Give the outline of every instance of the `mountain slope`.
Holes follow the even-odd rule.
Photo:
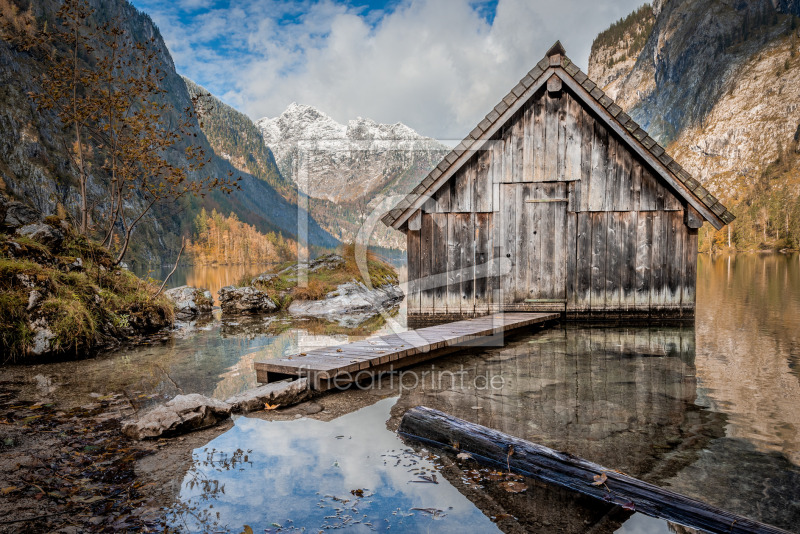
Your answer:
[[[259,119],[256,123],[267,144],[275,155],[281,173],[295,182],[302,191],[312,197],[337,202],[347,202],[378,192],[403,190],[412,186],[436,165],[446,153],[447,148],[433,139],[424,137],[402,123],[388,125],[361,118],[350,120],[347,125],[340,124],[324,113],[310,106],[293,103],[279,117]]]
[[[28,200],[45,214],[54,213],[60,203],[69,213],[76,215],[79,201],[75,169],[67,149],[71,144],[71,137],[61,127],[53,113],[38,111],[26,94],[41,90],[41,76],[47,65],[47,57],[35,51],[25,51],[4,39],[0,39],[0,174],[4,187],[14,195]],[[214,155],[208,141],[195,122],[197,137],[192,140],[205,149],[211,160],[200,173],[190,175],[190,179],[198,179],[204,176],[225,177],[230,171],[242,176],[241,190],[228,195],[216,191],[203,198],[186,198],[177,204],[156,209],[143,219],[135,232],[129,259],[156,263],[173,259],[180,245],[180,235],[191,233],[191,221],[202,206],[227,213],[233,211],[243,220],[263,231],[279,231],[288,237],[297,233],[297,207],[280,196],[267,182],[237,171],[230,162]],[[164,118],[170,123],[177,124],[179,111],[191,106],[190,96],[182,79],[177,74],[171,57],[152,19],[123,0],[91,0],[90,4],[95,11],[88,21],[94,26],[116,19],[124,30],[138,42],[147,44],[156,54],[156,66],[165,74],[161,86],[167,91],[162,98],[172,112]],[[16,0],[23,13],[29,6],[37,24],[56,25],[55,15],[61,3],[56,0],[29,2]],[[88,190],[93,198],[101,200],[107,179],[99,163],[92,161]],[[309,227],[309,240],[312,245],[334,246],[337,241],[311,220]],[[167,156],[172,163],[179,164],[185,161],[185,145],[182,141]],[[134,203],[143,201],[139,196]]]
[[[717,0],[672,0],[656,6],[654,26],[633,63],[616,70],[609,67],[606,58],[619,53],[620,43],[597,42],[590,59],[590,70],[596,78],[610,82],[605,88],[629,114],[663,144],[687,170],[700,178],[711,192],[727,203],[739,220],[715,239],[717,245],[729,243],[739,248],[795,246],[800,238],[800,207],[796,173],[786,164],[797,157],[800,119],[800,64],[798,22],[800,2],[733,2]],[[711,236],[700,234],[705,247],[710,246]],[[630,34],[621,40],[631,42]]]

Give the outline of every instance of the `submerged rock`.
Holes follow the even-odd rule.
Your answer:
[[[265,409],[265,404],[283,407],[299,403],[309,398],[311,394],[306,377],[287,382],[279,382],[265,385],[240,393],[226,400],[232,407],[234,413],[246,413]]]
[[[271,312],[277,310],[277,306],[272,300],[266,292],[260,290],[250,286],[242,287],[227,286],[220,289],[218,293],[221,307],[223,312],[228,313],[258,313]]]
[[[213,426],[230,417],[232,406],[227,403],[198,394],[190,394],[178,396],[146,413],[137,420],[130,420],[123,423],[122,432],[130,438],[139,440],[181,434]]]
[[[190,319],[200,314],[206,313],[210,313],[212,309],[211,293],[207,290],[185,285],[165,291],[164,295],[174,303],[175,309],[176,317],[180,319]]]
[[[47,224],[41,222],[31,223],[21,227],[16,230],[16,235],[26,237],[47,246],[52,250],[56,250],[60,247],[64,240],[64,234],[59,230]]]
[[[326,319],[347,327],[354,327],[384,310],[392,308],[403,299],[404,295],[399,286],[395,285],[387,285],[371,289],[367,288],[363,283],[353,281],[338,286],[336,291],[331,292],[322,300],[305,301],[301,300],[292,302],[288,309],[289,313],[296,316],[307,316]]]

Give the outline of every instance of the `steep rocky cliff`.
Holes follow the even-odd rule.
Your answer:
[[[51,214],[61,205],[72,215],[76,214],[80,198],[77,188],[77,172],[68,151],[72,145],[71,138],[52,112],[38,110],[27,93],[41,91],[42,75],[47,67],[47,56],[34,50],[28,51],[4,38],[0,40],[0,182],[9,193],[29,201],[44,214]],[[190,175],[191,180],[207,176],[222,178],[233,172],[241,176],[241,190],[228,195],[216,191],[204,198],[185,198],[177,205],[164,206],[151,212],[137,227],[129,259],[155,263],[172,260],[180,246],[180,233],[189,233],[192,219],[202,206],[238,214],[241,219],[264,231],[279,231],[291,237],[297,232],[297,207],[283,197],[266,181],[241,172],[225,159],[215,155],[196,121],[193,127],[198,136],[192,140],[204,149],[211,159],[201,172]],[[167,124],[178,124],[178,113],[191,105],[190,96],[156,27],[149,16],[137,10],[125,0],[89,0],[94,13],[88,23],[95,26],[115,19],[126,33],[155,52],[155,65],[164,75],[161,85],[166,90],[161,101],[168,109]],[[56,0],[27,1],[13,0],[21,13],[30,12],[36,27],[56,25],[55,15],[61,3]],[[89,196],[101,200],[108,180],[99,164],[94,164],[89,172]],[[309,240],[312,245],[335,246],[336,240],[311,220],[309,224]],[[174,146],[168,157],[174,165],[184,161],[185,141]],[[8,37],[8,28],[3,25],[3,37]],[[142,198],[134,198],[133,203],[141,202]],[[97,43],[97,52],[104,52]]]
[[[690,172],[699,177],[712,192],[730,205],[739,219],[733,225],[731,244],[738,247],[797,246],[800,222],[799,190],[789,162],[796,158],[800,120],[800,68],[798,22],[800,1],[667,0],[656,5],[651,12],[655,19],[652,30],[633,61],[609,66],[608,58],[637,52],[626,45],[633,42],[641,25],[630,24],[621,31],[616,44],[599,38],[591,53],[589,70],[595,78],[607,83],[606,89],[624,109],[670,151]],[[781,200],[772,197],[779,190]]]

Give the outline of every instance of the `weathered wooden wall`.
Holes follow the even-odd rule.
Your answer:
[[[409,314],[448,317],[477,315],[498,310],[560,310],[575,318],[609,316],[694,317],[697,231],[684,224],[684,203],[608,128],[566,91],[551,93],[543,89],[502,128],[500,132],[423,205],[417,224],[408,225],[409,290]]]

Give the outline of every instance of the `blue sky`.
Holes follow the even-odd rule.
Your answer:
[[[382,1],[290,0],[131,0],[136,7],[152,16],[162,33],[180,72],[254,119],[277,116],[292,102],[313,105],[341,122],[360,116],[387,123],[403,122],[423,134],[444,139],[460,139],[524,76],[557,38],[561,40],[571,58],[585,70],[592,41],[596,34],[643,3],[639,0],[397,0]]]

